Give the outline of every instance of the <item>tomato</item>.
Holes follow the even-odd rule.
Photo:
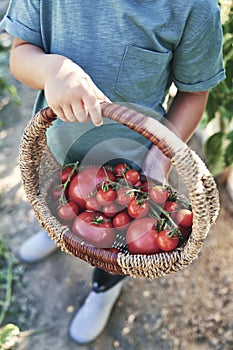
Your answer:
[[[140,187],[140,189],[142,185],[142,181],[140,179],[138,182],[134,184],[134,187],[138,187],[136,188]]]
[[[69,179],[70,176],[70,180],[73,178],[76,173],[77,172],[73,171],[73,169],[73,167],[69,166],[65,167],[65,168],[61,170],[60,175],[60,179],[63,184]],[[72,175],[72,171],[73,173]]]
[[[131,254],[154,254],[160,251],[156,243],[156,238],[158,233],[155,227],[155,222],[152,218],[148,217],[143,217],[145,218],[141,218],[133,220],[129,226],[126,233],[126,242],[127,248]]]
[[[191,227],[188,227],[178,226],[178,228],[180,231],[183,239],[186,239],[184,240],[188,239],[188,238],[191,233]]]
[[[143,183],[142,181],[141,190],[144,192],[149,192],[152,187],[154,186],[154,182],[150,181],[144,181]]]
[[[177,213],[176,217],[176,221],[179,226],[187,227],[191,227],[192,225],[193,219],[193,215],[192,211],[188,209],[182,208]]]
[[[140,200],[132,199],[130,203],[128,205],[127,210],[129,215],[133,218],[138,218],[143,217],[147,215],[149,210],[149,206],[147,200]]]
[[[85,206],[87,210],[95,211],[99,211],[101,208],[101,206],[96,199],[96,197],[90,197],[88,198],[87,198],[85,202]]]
[[[78,218],[78,219],[83,221],[87,223],[90,223],[94,221],[95,217],[95,212],[88,211],[84,211],[82,212],[78,215],[76,219]]]
[[[160,204],[160,205],[165,203],[167,200],[169,196],[168,190],[162,186],[158,185],[156,185],[152,187],[149,192],[149,195],[153,202],[154,201],[156,203]]]
[[[120,208],[118,204],[113,202],[112,203],[108,205],[103,207],[102,210],[105,216],[110,217],[114,217],[120,210]]]
[[[169,213],[172,219],[175,219],[176,218],[176,214],[178,210],[179,206],[180,207],[178,203],[174,201],[166,201],[166,202],[163,209]]]
[[[116,198],[116,191],[113,189],[109,187],[105,190],[103,189],[99,189],[96,195],[96,199],[99,204],[103,206],[106,206],[111,204]]]
[[[117,190],[117,194],[116,201],[121,205],[125,206],[129,204],[134,197],[134,194],[131,187],[122,187]]]
[[[128,226],[131,221],[131,220],[130,216],[127,213],[123,212],[119,212],[113,219],[113,226],[118,230],[125,230]]]
[[[79,209],[78,205],[74,202],[72,201],[70,201],[58,207],[57,212],[59,218],[65,221],[70,221],[74,219],[77,215],[79,213]]]
[[[93,189],[93,185],[91,181],[91,183],[87,182],[85,188],[81,188],[81,186],[79,186],[79,174],[77,174],[71,181],[68,191],[68,197],[69,199],[74,201],[78,204],[81,209],[85,209],[86,203],[85,205],[85,200],[89,194]]]
[[[129,168],[129,166],[125,163],[121,163],[117,164],[114,168],[113,171],[116,176],[120,178],[124,177],[124,175]]]
[[[170,213],[177,211],[177,210],[179,207],[179,206],[178,202],[174,201],[166,201],[165,205],[164,206],[164,210]]]
[[[172,230],[166,229],[160,232],[159,233],[156,238],[156,243],[159,248],[163,251],[171,251],[175,249],[178,245],[179,241],[179,238],[177,234],[172,234],[171,231]]]
[[[105,216],[98,213],[84,211],[78,215],[75,219],[73,223],[72,230],[73,233],[78,235],[83,240],[90,243],[99,248],[107,248],[111,247],[115,240],[116,236],[115,230],[112,225],[112,224]]]
[[[140,181],[140,175],[138,171],[134,169],[130,169],[126,171],[125,176],[126,180],[131,184],[134,185]]]
[[[111,171],[106,170],[105,168],[92,167],[79,171],[79,173],[75,175],[71,182],[69,186],[68,195],[69,199],[70,199],[78,203],[78,204],[81,209],[85,209],[85,202],[91,193],[96,191],[97,185],[101,184],[104,180],[105,182],[107,178],[115,179],[115,178]]]
[[[97,173],[97,178],[99,177],[101,180],[102,178],[106,180],[106,182],[109,180],[114,182],[116,181],[116,177],[112,170],[109,169],[104,167],[101,167]]]

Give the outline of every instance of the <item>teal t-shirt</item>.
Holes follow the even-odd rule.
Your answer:
[[[84,69],[98,87],[112,102],[129,103],[147,108],[155,117],[164,116],[163,101],[166,92],[172,81],[179,90],[192,92],[208,90],[218,84],[225,76],[222,60],[222,30],[220,18],[220,10],[217,0],[155,0],[107,0],[91,0],[15,0],[10,2],[9,8],[1,24],[6,31],[13,35],[40,47],[47,53],[56,53],[70,58]],[[145,138],[121,125],[105,121],[102,127],[94,127],[91,123],[85,124],[63,123],[57,120],[47,133],[49,145],[58,160],[62,162],[70,149],[72,157],[82,159],[87,155],[98,163],[99,152],[106,157],[130,158],[140,164],[145,155],[150,144]],[[47,105],[42,92],[40,92],[35,107],[36,111]]]

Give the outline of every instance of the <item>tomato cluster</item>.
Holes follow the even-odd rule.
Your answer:
[[[147,178],[127,163],[119,163],[114,168],[93,166],[82,170],[76,163],[65,167],[59,173],[59,185],[53,184],[50,192],[53,204],[53,213],[63,225],[69,226],[70,230],[84,241],[97,247],[117,251],[128,252],[132,254],[154,254],[164,251],[172,251],[187,240],[191,232],[193,216],[190,204],[169,187]]]

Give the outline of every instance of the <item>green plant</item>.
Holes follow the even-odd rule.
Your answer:
[[[14,260],[6,245],[5,241],[2,238],[0,241],[0,325],[1,325],[6,316],[10,306],[12,297],[12,289],[14,277]],[[0,328],[0,349],[12,349],[9,346],[15,345],[14,344],[16,337],[19,333],[19,329],[16,325],[8,324]]]
[[[18,326],[17,326],[13,324],[8,324],[0,328],[0,349],[5,350],[12,349],[13,347],[16,343],[20,334],[20,330],[19,330]]]
[[[16,303],[16,299],[14,297],[14,287],[20,283],[24,269],[22,269],[23,266],[17,263],[17,260],[13,256],[7,246],[6,239],[0,238],[0,350],[13,350],[20,339],[34,335],[42,332],[46,332],[50,331],[50,327],[46,325],[39,329],[31,329],[22,331],[20,326],[16,324],[9,322],[4,324],[4,321],[16,313],[16,311],[18,316],[22,312],[17,306],[17,310],[18,311],[14,310],[13,304]]]
[[[233,1],[221,0],[220,4],[222,8],[223,46],[223,56],[226,73],[226,79],[210,91],[210,92],[205,115],[202,121],[202,126],[208,130],[208,136],[204,145],[204,153],[206,162],[209,168],[215,176],[220,174],[227,168],[233,164],[233,85]]]
[[[0,34],[0,110],[12,100],[14,103],[18,104],[20,103],[20,99],[15,86],[10,82],[8,77],[7,76],[9,58],[9,54],[11,45],[11,42],[6,34],[7,33],[4,33]]]
[[[14,263],[13,258],[10,253],[6,245],[5,241],[2,238],[0,241],[0,297],[1,295],[0,304],[0,325],[1,325],[5,317],[10,305],[12,293],[13,275],[13,267]]]

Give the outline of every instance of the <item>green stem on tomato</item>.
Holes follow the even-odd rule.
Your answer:
[[[176,234],[180,237],[182,237],[182,235],[177,225],[173,220],[167,211],[162,208],[161,206],[154,202],[153,204],[165,215],[169,222],[169,223],[167,221],[166,223],[171,231],[170,236],[173,237],[175,233]],[[150,207],[150,208],[155,216],[161,220],[161,219],[156,210],[151,206]],[[165,223],[164,221],[161,225],[163,226],[162,229],[163,229]],[[171,225],[171,227],[169,226]],[[170,223],[170,225],[169,224]]]
[[[65,193],[66,189],[69,184],[74,173],[78,167],[79,163],[78,161],[74,163],[67,164],[66,167],[71,166],[72,166],[72,170],[69,175],[67,179],[64,183],[63,185],[62,183],[62,191],[61,195],[59,199],[59,202],[61,205],[66,203],[67,201],[66,196],[65,198]]]
[[[177,228],[177,225],[173,220],[167,211],[162,208],[161,206],[154,202],[153,201],[153,205],[163,213],[170,222],[171,223],[173,227]]]
[[[171,218],[167,212],[165,211],[159,206],[157,206],[163,210],[160,211],[164,213],[163,214],[167,213],[166,217],[167,217],[170,223],[170,224],[167,222],[165,218],[163,219],[161,219],[161,218],[157,212],[154,208],[150,206],[150,208],[152,212],[159,221],[160,221],[159,232],[163,230],[166,223],[168,225],[170,232],[169,231],[169,236],[172,237],[176,234],[179,236],[177,237],[182,237],[182,235],[178,227],[175,223]]]

